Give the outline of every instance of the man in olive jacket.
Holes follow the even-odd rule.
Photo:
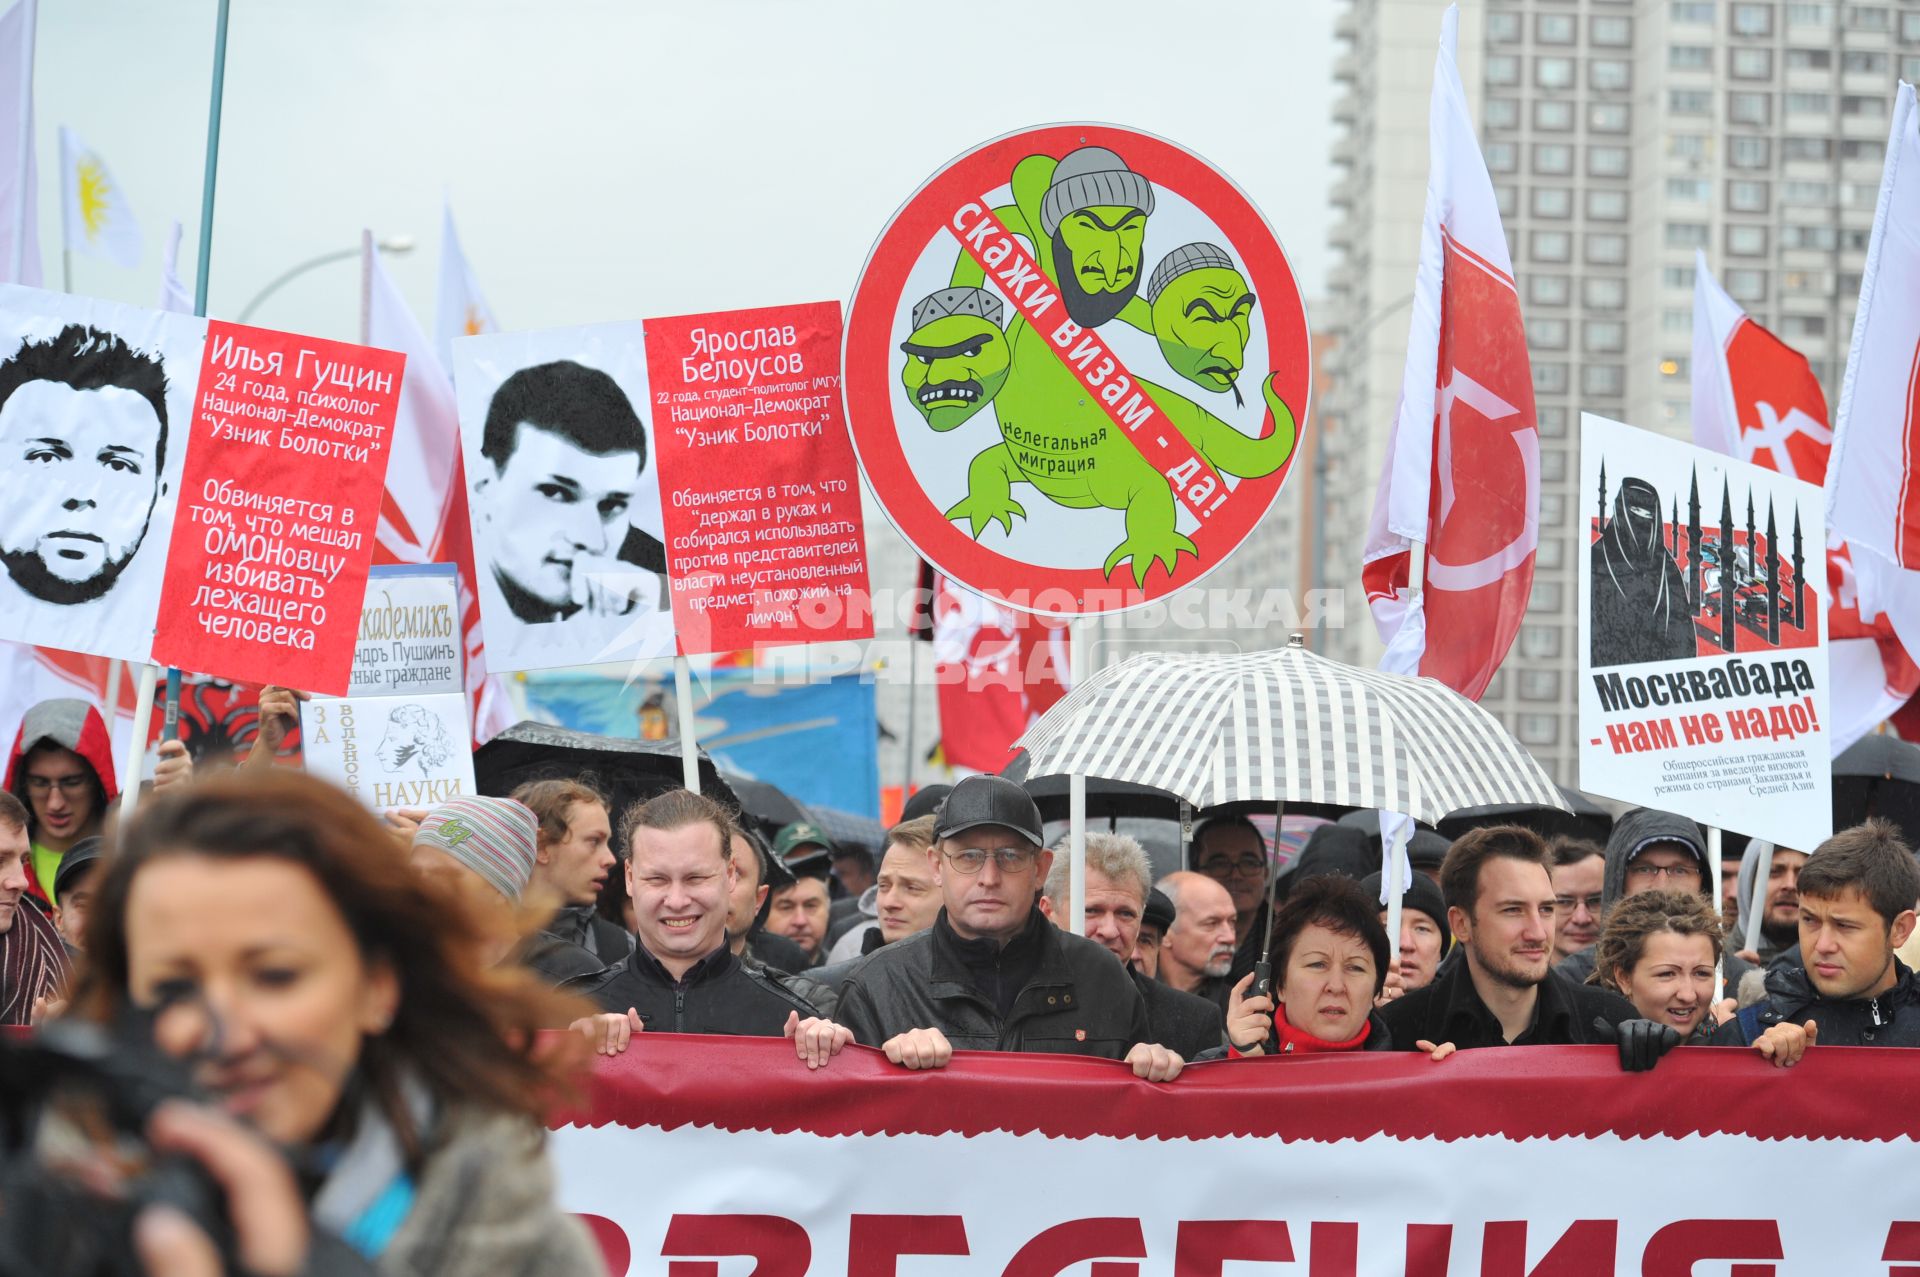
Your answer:
[[[1126,1060],[1140,1077],[1163,1082],[1177,1076],[1184,1063],[1178,1054],[1151,1042],[1145,1003],[1122,965],[1098,943],[1053,927],[1036,904],[1051,863],[1038,810],[1022,787],[999,776],[969,776],[954,787],[937,814],[932,856],[945,903],[932,928],[876,950],[845,982],[835,1018],[859,1043],[884,1049],[890,1060],[907,1068],[942,1068],[956,1049],[1060,1053]]]

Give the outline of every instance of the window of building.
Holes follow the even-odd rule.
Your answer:
[[[1855,4],[1846,4],[1842,10],[1846,25],[1849,29],[1864,31],[1887,31],[1891,29],[1890,12],[1886,7]]]
[[[1690,375],[1690,357],[1686,355],[1675,354],[1662,361],[1661,368],[1663,375],[1677,379],[1687,379]],[[1672,372],[1666,371],[1671,364]]]
[[[1671,69],[1680,70],[1708,70],[1711,66],[1712,50],[1710,46],[1702,45],[1674,45],[1669,48],[1668,64]]]
[[[1509,54],[1489,55],[1485,61],[1483,72],[1488,85],[1507,86],[1520,84],[1520,60],[1517,55]]]
[[[1518,715],[1518,737],[1523,744],[1534,746],[1547,746],[1558,744],[1560,719],[1557,715],[1529,713]]]
[[[1618,397],[1624,393],[1624,367],[1614,364],[1585,364],[1581,371],[1582,392],[1587,396],[1598,397]]]
[[[1692,313],[1691,309],[1667,308],[1662,311],[1662,330],[1671,333],[1686,333],[1692,330]]]
[[[1569,131],[1573,126],[1575,103],[1566,99],[1539,99],[1534,103],[1533,116],[1534,127],[1538,130],[1560,132]]]
[[[1900,16],[1899,35],[1903,41],[1920,41],[1920,11],[1907,10],[1902,12]]]
[[[1577,27],[1575,18],[1571,15],[1542,13],[1536,16],[1535,37],[1542,44],[1573,44],[1576,38]]]
[[[1752,180],[1732,180],[1727,183],[1727,207],[1736,212],[1766,212],[1770,204],[1770,190],[1768,182]]]
[[[1743,169],[1762,169],[1769,166],[1771,151],[1770,139],[1764,136],[1736,135],[1728,139],[1728,160],[1731,167]]]
[[[1565,275],[1537,273],[1530,273],[1528,277],[1528,290],[1530,303],[1542,305],[1563,305],[1569,302],[1571,294],[1570,278]]]
[[[1540,510],[1540,526],[1552,528],[1560,527],[1565,517],[1565,498],[1557,494],[1546,494],[1541,497]]]
[[[1542,437],[1551,438],[1566,437],[1569,417],[1568,409],[1562,405],[1541,405],[1536,409],[1536,422]]]
[[[1728,118],[1730,123],[1768,126],[1771,121],[1772,98],[1770,93],[1747,91],[1734,91],[1728,93]]]
[[[1483,126],[1492,129],[1511,129],[1519,126],[1519,104],[1516,100],[1508,98],[1489,98],[1484,101],[1483,112]]]
[[[1496,201],[1497,207],[1503,219],[1509,219],[1515,216],[1518,208],[1517,189],[1509,185],[1495,186]]]
[[[1843,95],[1840,100],[1840,113],[1844,116],[1851,116],[1865,118],[1882,118],[1886,115],[1887,104],[1885,98],[1877,95]]]
[[[1529,347],[1535,350],[1565,350],[1569,343],[1569,325],[1566,319],[1549,317],[1535,317],[1526,324],[1526,335]]]
[[[1773,34],[1773,6],[1769,3],[1747,2],[1735,2],[1730,7],[1730,29],[1733,34],[1747,36],[1765,36]]]
[[[1587,172],[1591,177],[1624,177],[1629,171],[1630,151],[1626,147],[1594,145],[1587,149]]]
[[[1561,651],[1561,632],[1558,627],[1545,624],[1524,624],[1520,633],[1520,645],[1523,656],[1534,658],[1557,658]],[[1544,509],[1547,498],[1542,498],[1543,514],[1542,523],[1545,524]]]
[[[1575,64],[1572,59],[1563,57],[1542,57],[1535,60],[1535,82],[1538,87],[1553,89],[1572,88],[1575,83]]]
[[[1873,209],[1877,205],[1879,189],[1878,183],[1856,182],[1842,182],[1840,186],[1841,203],[1845,207],[1857,209]]]
[[[1620,91],[1631,87],[1631,67],[1629,61],[1622,59],[1607,59],[1595,58],[1588,63],[1588,78],[1589,88],[1595,91]]]
[[[1912,83],[1920,80],[1920,56],[1903,56],[1900,60],[1900,78]],[[1920,39],[1920,35],[1909,38]]]
[[[1672,133],[1667,135],[1667,153],[1670,157],[1696,160],[1705,159],[1710,149],[1709,140],[1705,135],[1681,133]]]
[[[1562,537],[1549,535],[1539,539],[1536,546],[1536,565],[1541,568],[1552,569],[1559,568],[1564,563],[1564,541]],[[1559,450],[1553,450],[1542,454],[1543,474],[1546,468],[1546,459],[1550,456],[1565,456]],[[1557,467],[1564,475],[1565,467],[1563,463]]]
[[[1516,43],[1522,38],[1523,31],[1521,14],[1510,10],[1497,10],[1486,14],[1486,29],[1489,40],[1498,43]]]
[[[1727,225],[1725,240],[1727,253],[1731,255],[1756,256],[1765,254],[1767,250],[1767,228],[1759,225],[1745,224]]]
[[[1823,137],[1787,137],[1782,140],[1783,158],[1788,161],[1829,161],[1832,152],[1830,140]]]
[[[1488,142],[1483,149],[1484,158],[1491,173],[1512,173],[1517,168],[1517,148],[1513,142]]]
[[[1840,246],[1842,250],[1865,252],[1869,245],[1870,228],[1862,227],[1840,228]]]
[[[1626,133],[1630,126],[1630,107],[1625,102],[1595,102],[1589,105],[1588,127],[1591,131],[1601,133]]]
[[[1628,196],[1626,191],[1617,189],[1594,188],[1588,190],[1586,196],[1586,214],[1589,219],[1607,221],[1624,221],[1628,214]]]
[[[1589,36],[1591,44],[1598,47],[1623,48],[1630,47],[1632,43],[1632,20],[1626,16],[1595,15],[1589,21]]]
[[[1526,669],[1518,672],[1518,694],[1523,699],[1539,701],[1554,701],[1560,697],[1560,675],[1558,671],[1548,670]]]
[[[1531,233],[1531,259],[1538,262],[1565,262],[1571,260],[1571,235],[1565,231],[1554,230],[1550,231],[1535,231]]]
[[[1568,188],[1552,187],[1534,187],[1532,193],[1532,212],[1537,218],[1567,219],[1572,213],[1572,193]]]
[[[1551,482],[1564,482],[1567,468],[1567,450],[1559,448],[1547,448],[1540,453],[1542,479]],[[1560,538],[1548,538],[1555,541]]]
[[[1542,615],[1553,616],[1558,614],[1562,605],[1562,588],[1559,582],[1543,581],[1536,578],[1533,583],[1528,605],[1528,610]]]
[[[1535,394],[1564,394],[1569,386],[1568,366],[1564,363],[1534,361],[1532,367]]]
[[[1823,181],[1792,180],[1781,183],[1784,204],[1827,206],[1833,203],[1833,189],[1831,184]]]
[[[1668,222],[1665,226],[1665,243],[1670,248],[1706,248],[1709,243],[1709,228],[1705,223],[1689,222]]]
[[[1830,225],[1785,225],[1780,228],[1780,241],[1782,249],[1810,249],[1831,252],[1837,246],[1838,238],[1834,227]]]
[[[1866,50],[1847,50],[1842,52],[1842,69],[1846,72],[1858,72],[1885,75],[1890,68],[1890,55],[1884,51]]]
[[[1573,170],[1574,154],[1572,146],[1564,143],[1535,143],[1532,148],[1532,170],[1535,174],[1557,176],[1571,174]]]
[[[1607,277],[1590,277],[1582,281],[1582,302],[1590,310],[1618,310],[1624,308],[1626,297],[1625,281],[1617,278]]]
[[[1625,344],[1625,325],[1618,320],[1590,320],[1585,323],[1583,331],[1583,348],[1588,354],[1608,354],[1622,352]]]
[[[1586,263],[1594,265],[1623,265],[1627,258],[1627,239],[1625,235],[1610,233],[1590,233],[1585,237],[1584,256]]]
[[[1711,198],[1711,183],[1705,179],[1671,177],[1666,180],[1666,195],[1669,200],[1705,203]]]
[[[1785,65],[1790,70],[1825,70],[1831,67],[1831,51],[1826,49],[1800,48],[1790,48],[1785,51]]]
[[[1782,337],[1801,338],[1817,338],[1826,336],[1828,325],[1825,315],[1791,314],[1781,314],[1778,319],[1778,332]]]
[[[1766,271],[1744,268],[1726,270],[1724,282],[1727,292],[1737,300],[1747,303],[1762,302],[1766,300],[1768,283]]]
[[[1826,271],[1791,270],[1782,273],[1781,294],[1824,298],[1829,295],[1830,277]]]
[[[1729,71],[1732,77],[1740,79],[1770,79],[1772,74],[1772,50],[1764,47],[1738,46],[1729,49]]]
[[[1691,291],[1695,283],[1695,270],[1692,265],[1686,266],[1667,266],[1662,269],[1662,282],[1664,287]],[[1678,247],[1683,245],[1673,245]]]
[[[1710,24],[1713,20],[1713,4],[1708,0],[1673,0],[1669,10],[1670,21],[1676,24]]]
[[[1843,160],[1868,160],[1877,165],[1883,165],[1885,156],[1885,143],[1879,140],[1846,138],[1840,141],[1840,153]]]
[[[1669,93],[1669,113],[1675,115],[1708,115],[1711,110],[1711,94],[1709,90],[1699,89],[1671,89]],[[1490,72],[1488,81],[1492,82]]]
[[[1832,103],[1831,95],[1823,92],[1805,91],[1790,91],[1784,94],[1783,109],[1788,115],[1801,114],[1826,114],[1831,111]]]
[[[1831,27],[1833,20],[1833,3],[1789,3],[1786,7],[1786,21],[1789,26],[1808,26]]]

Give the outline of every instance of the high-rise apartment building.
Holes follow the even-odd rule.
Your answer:
[[[1483,700],[1563,784],[1576,780],[1577,565],[1592,500],[1576,490],[1579,414],[1585,410],[1684,437],[1690,428],[1690,357],[1695,249],[1703,250],[1725,287],[1757,319],[1810,357],[1832,403],[1838,392],[1873,212],[1896,78],[1920,79],[1920,3],[1784,3],[1770,0],[1481,0],[1478,23],[1462,21],[1461,64],[1505,222],[1528,329],[1541,441],[1541,532],[1533,601],[1512,653]],[[1330,407],[1327,580],[1358,590],[1360,552],[1404,355],[1405,318],[1381,318],[1410,288],[1421,201],[1404,184],[1408,163],[1424,178],[1427,90],[1441,4],[1354,0],[1335,31],[1346,43],[1335,68],[1347,91],[1335,113],[1349,126],[1336,154],[1347,174],[1333,190],[1345,260],[1331,276],[1332,324],[1343,331],[1352,369]],[[1357,616],[1333,647],[1345,660],[1377,659],[1372,631]],[[1417,73],[1391,55],[1402,40],[1425,58]]]

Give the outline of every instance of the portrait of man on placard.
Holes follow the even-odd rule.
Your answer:
[[[198,332],[168,316],[21,289],[5,289],[0,301],[0,637],[104,656],[147,659],[168,549],[177,480],[186,444],[197,365],[187,344],[199,342]],[[172,385],[169,356],[185,386]]]
[[[649,474],[650,442],[636,399],[611,372],[576,358],[537,358],[509,371],[490,360],[487,370],[499,379],[482,400],[461,384],[461,410],[478,582],[490,653],[501,644],[499,669],[534,668],[663,654],[672,634],[664,546],[635,519],[651,510],[646,522],[658,527],[658,487]],[[526,345],[552,347],[545,333],[505,336]],[[462,375],[481,369],[460,360]],[[492,335],[472,342],[500,342]]]

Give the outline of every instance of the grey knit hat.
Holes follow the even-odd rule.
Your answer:
[[[962,287],[942,290],[929,295],[916,304],[912,313],[912,326],[917,329],[936,319],[959,314],[981,316],[997,326],[1002,326],[1004,311],[1003,302],[984,289],[977,287]]]
[[[1177,247],[1163,257],[1152,273],[1144,294],[1149,304],[1155,302],[1161,291],[1174,279],[1191,271],[1208,268],[1238,270],[1237,266],[1225,250],[1213,244],[1198,242]]]
[[[1101,205],[1136,208],[1150,215],[1155,207],[1151,182],[1129,168],[1121,157],[1106,148],[1089,146],[1075,150],[1059,161],[1041,207],[1042,231],[1050,238],[1067,215],[1080,210]]]
[[[538,820],[530,809],[514,799],[486,796],[456,796],[432,810],[422,821],[412,839],[413,844],[433,846],[481,876],[510,901],[518,903],[531,877],[537,857]]]

